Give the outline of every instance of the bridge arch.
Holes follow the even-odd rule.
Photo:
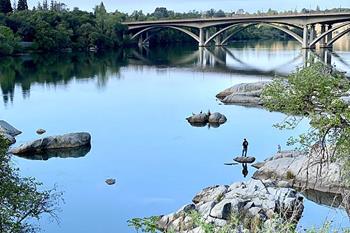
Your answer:
[[[199,43],[200,41],[199,37],[194,33],[190,31],[183,28],[174,26],[161,25],[158,25],[154,26],[148,27],[134,34],[131,38],[131,39],[135,39],[136,38],[143,33],[154,29],[164,29],[168,28],[177,30],[186,34],[191,37]]]
[[[218,36],[228,30],[236,26],[242,25],[246,24],[246,26],[239,28],[233,32],[228,36],[221,42],[222,45],[226,43],[230,38],[239,32],[247,28],[255,25],[260,24],[268,25],[272,27],[282,31],[293,37],[295,39],[300,43],[303,44],[303,38],[293,31],[287,28],[277,25],[273,23],[263,22],[253,22],[249,23],[237,23],[226,27],[213,34],[212,36],[205,41],[204,45],[206,46]],[[300,28],[299,26],[289,25],[288,23],[288,26],[294,26],[292,27]]]
[[[325,39],[328,35],[334,31],[339,29],[345,26],[350,25],[350,22],[346,22],[342,24],[335,27],[333,27],[320,35],[312,41],[311,41],[309,46],[312,47],[316,45],[320,40]],[[342,34],[343,32],[342,32],[339,34],[334,38],[335,40],[332,39],[330,42],[327,43],[327,47],[329,45],[331,45],[337,40],[344,35],[350,31],[344,30],[348,32],[345,32],[346,33]],[[343,35],[339,36],[341,34]],[[332,43],[330,43],[331,41],[332,41]],[[336,38],[338,39],[335,39]]]
[[[327,46],[331,46],[339,39],[346,34],[350,32],[350,28],[347,28],[347,29],[340,33],[327,43]]]

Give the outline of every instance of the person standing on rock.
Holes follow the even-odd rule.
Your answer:
[[[242,145],[243,146],[242,155],[242,156],[247,157],[248,143],[248,142],[245,138]]]

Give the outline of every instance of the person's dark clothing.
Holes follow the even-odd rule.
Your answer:
[[[243,146],[242,155],[243,156],[245,156],[246,158],[247,154],[248,146],[248,141],[246,140],[244,140],[242,145]]]

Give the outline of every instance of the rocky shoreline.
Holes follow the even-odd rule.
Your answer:
[[[259,169],[256,171],[251,179],[245,182],[237,182],[230,185],[218,185],[209,187],[202,190],[193,198],[192,203],[186,205],[173,213],[159,217],[157,224],[158,228],[163,232],[171,231],[189,233],[199,233],[204,232],[202,228],[194,223],[192,217],[193,213],[197,213],[202,220],[207,224],[211,224],[214,228],[219,229],[229,224],[232,216],[240,216],[241,223],[236,226],[242,232],[246,231],[250,233],[251,225],[257,221],[263,225],[269,225],[277,215],[291,222],[297,223],[301,217],[304,209],[303,202],[303,196],[314,198],[318,203],[344,209],[350,214],[350,209],[343,200],[344,193],[349,193],[350,189],[343,181],[340,172],[340,164],[336,163],[323,164],[318,159],[316,155],[318,151],[308,154],[303,152],[293,151],[283,151],[261,162],[255,164]]]
[[[254,173],[253,178],[267,180],[272,179],[276,181],[286,181],[291,187],[306,190],[313,190],[326,193],[338,194],[342,194],[350,189],[349,185],[345,182],[341,173],[341,164],[337,162],[329,162],[325,159],[319,158],[320,153],[319,149],[313,149],[310,153],[295,151],[286,151],[279,153],[268,159],[258,164],[259,169]]]
[[[193,213],[197,214],[206,224],[210,224],[215,229],[221,229],[230,224],[232,216],[240,216],[240,223],[233,228],[239,232],[252,232],[254,222],[258,221],[263,226],[268,225],[277,215],[291,222],[297,223],[303,214],[303,196],[313,199],[318,203],[345,209],[349,214],[348,195],[350,191],[350,186],[344,182],[341,172],[341,163],[319,158],[320,148],[316,146],[310,152],[292,151],[282,151],[264,161],[253,164],[257,170],[251,179],[246,182],[237,182],[230,185],[218,185],[206,188],[199,192],[193,199],[191,203],[168,215],[160,216],[157,225],[158,229],[163,232],[171,231],[189,233],[198,233],[205,232],[202,227],[194,222]],[[256,83],[242,83],[229,88],[219,93],[216,97],[223,103],[254,107],[263,107],[261,96],[263,89],[270,82],[258,82]]]
[[[205,188],[194,197],[191,203],[183,207],[179,210],[173,213],[160,217],[157,225],[160,231],[165,232],[169,232],[173,231],[186,233],[205,232],[202,228],[194,223],[193,213],[198,214],[202,220],[211,225],[216,229],[220,229],[231,222],[235,217],[240,223],[233,226],[238,230],[245,232],[252,228],[258,223],[268,225],[275,219],[277,215],[286,220],[294,222],[298,222],[302,215],[304,207],[303,202],[303,198],[298,192],[291,188],[284,188],[269,186],[264,183],[264,181],[253,179],[246,182],[238,182],[234,183],[229,186],[225,185],[219,185]]]

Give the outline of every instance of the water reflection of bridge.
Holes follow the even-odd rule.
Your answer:
[[[339,64],[348,71],[350,67],[349,62],[336,52],[327,49],[315,50],[303,50],[295,56],[284,62],[273,67],[258,68],[255,64],[251,64],[238,56],[231,49],[224,47],[205,48],[201,47],[191,52],[178,57],[174,60],[163,61],[162,63],[156,62],[152,59],[152,52],[148,47],[142,46],[132,51],[132,56],[129,60],[129,64],[136,65],[145,65],[161,67],[190,67],[197,71],[206,72],[211,72],[237,74],[241,75],[267,77],[281,76],[285,76],[296,68],[294,67],[308,66],[312,63],[319,61],[329,66]],[[350,72],[346,74],[350,77]]]

